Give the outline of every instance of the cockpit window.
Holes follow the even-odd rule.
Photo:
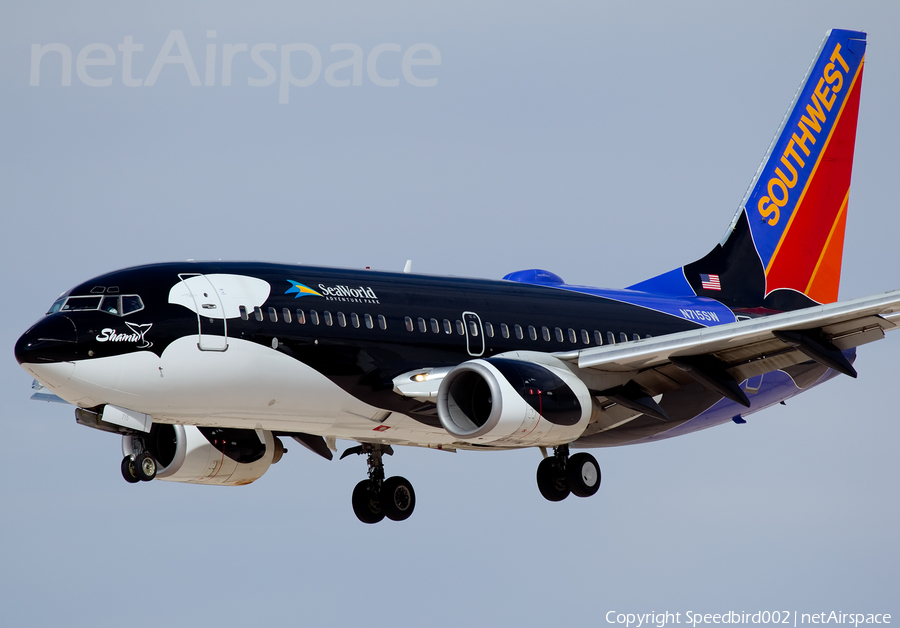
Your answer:
[[[121,297],[122,305],[121,311],[123,315],[126,315],[140,310],[145,307],[139,295],[125,295]]]
[[[84,296],[82,297],[69,297],[61,309],[65,312],[66,311],[98,310],[99,309],[102,297],[98,296]]]
[[[60,296],[51,306],[47,313],[49,315],[58,312],[62,307],[66,300],[66,296]]]
[[[61,298],[53,304],[48,314],[60,311],[67,312],[76,311],[99,310],[117,316],[124,316],[143,309],[144,305],[139,295],[110,296],[80,296]]]
[[[107,296],[103,298],[100,309],[105,312],[112,314],[117,315],[119,314],[121,310],[118,296]]]

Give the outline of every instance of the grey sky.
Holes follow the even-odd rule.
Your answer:
[[[28,401],[30,379],[12,357],[13,342],[64,289],[101,272],[136,264],[183,259],[246,259],[399,270],[409,258],[416,272],[497,278],[518,268],[545,267],[573,283],[622,287],[698,258],[719,241],[827,28],[864,29],[869,35],[843,266],[842,299],[900,288],[895,267],[900,131],[900,10],[886,2],[626,3],[193,3],[25,3],[0,9],[0,249],[4,295],[0,392],[6,408],[0,459],[0,599],[4,626],[300,625],[544,625],[576,620],[602,626],[605,612],[790,610],[899,613],[900,563],[896,394],[898,337],[860,349],[859,380],[844,378],[736,424],[657,444],[595,451],[604,475],[598,496],[551,505],[540,497],[534,479],[538,451],[489,454],[402,450],[387,461],[389,473],[408,476],[418,492],[417,514],[406,523],[363,526],[352,515],[349,492],[366,470],[362,457],[328,463],[296,446],[256,484],[236,489],[157,483],[128,486],[119,475],[120,439],[76,426],[71,407]],[[91,67],[92,76],[114,78],[111,87],[60,86],[59,54],[44,58],[40,87],[29,87],[31,44],[64,43],[76,54],[89,43],[118,46],[128,34],[145,47],[134,61],[134,77],[144,78],[171,30],[182,30],[202,81],[206,44],[312,43],[322,54],[324,75],[309,88],[291,87],[289,104],[278,104],[279,86],[251,87],[246,77],[264,75],[245,54],[235,60],[232,87],[192,87],[182,67],[166,66],[153,87],[123,87],[120,67]],[[381,43],[433,44],[441,53],[442,65],[415,69],[436,87],[376,87],[364,72],[362,87],[329,87],[324,72],[338,43],[356,43],[367,53]],[[384,77],[401,77],[400,53],[387,52],[377,66]]]

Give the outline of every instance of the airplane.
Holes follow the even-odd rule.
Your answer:
[[[413,485],[401,476],[385,477],[384,457],[400,446],[485,451],[535,447],[543,453],[536,475],[539,492],[549,501],[595,495],[601,483],[600,466],[587,449],[652,442],[731,422],[744,423],[748,416],[844,374],[855,378],[856,347],[881,339],[900,322],[900,291],[837,302],[866,40],[864,32],[829,30],[722,240],[703,258],[621,290],[571,285],[552,272],[533,268],[490,280],[254,262],[172,262],[132,267],[93,278],[65,292],[15,344],[15,358],[35,378],[36,397],[73,403],[78,424],[123,436],[122,476],[130,483],[154,480],[233,486],[254,482],[282,457],[288,437],[330,461],[339,439],[356,442],[340,456],[366,455],[369,473],[351,492],[353,512],[364,523],[407,520],[417,504]]]

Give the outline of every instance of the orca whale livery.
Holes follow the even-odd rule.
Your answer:
[[[415,508],[415,491],[405,477],[385,477],[383,456],[401,445],[456,451],[536,447],[544,454],[536,472],[539,491],[550,501],[596,494],[602,477],[596,459],[584,449],[640,443],[681,435],[748,416],[841,374],[855,377],[856,347],[880,339],[900,321],[900,291],[843,302],[837,301],[866,39],[865,33],[832,29],[825,38],[722,241],[704,258],[624,289],[603,289],[569,284],[551,272],[536,269],[511,273],[499,281],[265,263],[179,262],[127,268],[92,279],[65,292],[15,346],[16,360],[35,378],[36,397],[74,404],[77,423],[123,436],[122,476],[129,482],[160,480],[237,486],[255,481],[281,458],[288,437],[330,461],[339,438],[357,443],[342,453],[367,455],[370,471],[351,493],[354,512],[363,523],[407,519]]]

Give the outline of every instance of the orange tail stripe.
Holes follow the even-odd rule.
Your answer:
[[[767,274],[767,293],[780,288],[787,288],[806,293],[817,275],[829,287],[820,293],[829,295],[839,283],[840,259],[832,260],[834,252],[842,251],[843,229],[838,233],[835,227],[840,220],[850,183],[860,95],[862,65],[853,85],[819,162],[798,206],[794,212],[782,240],[771,261]],[[824,253],[829,246],[829,239],[835,239],[834,246],[830,254]],[[821,262],[827,258],[827,265]]]

